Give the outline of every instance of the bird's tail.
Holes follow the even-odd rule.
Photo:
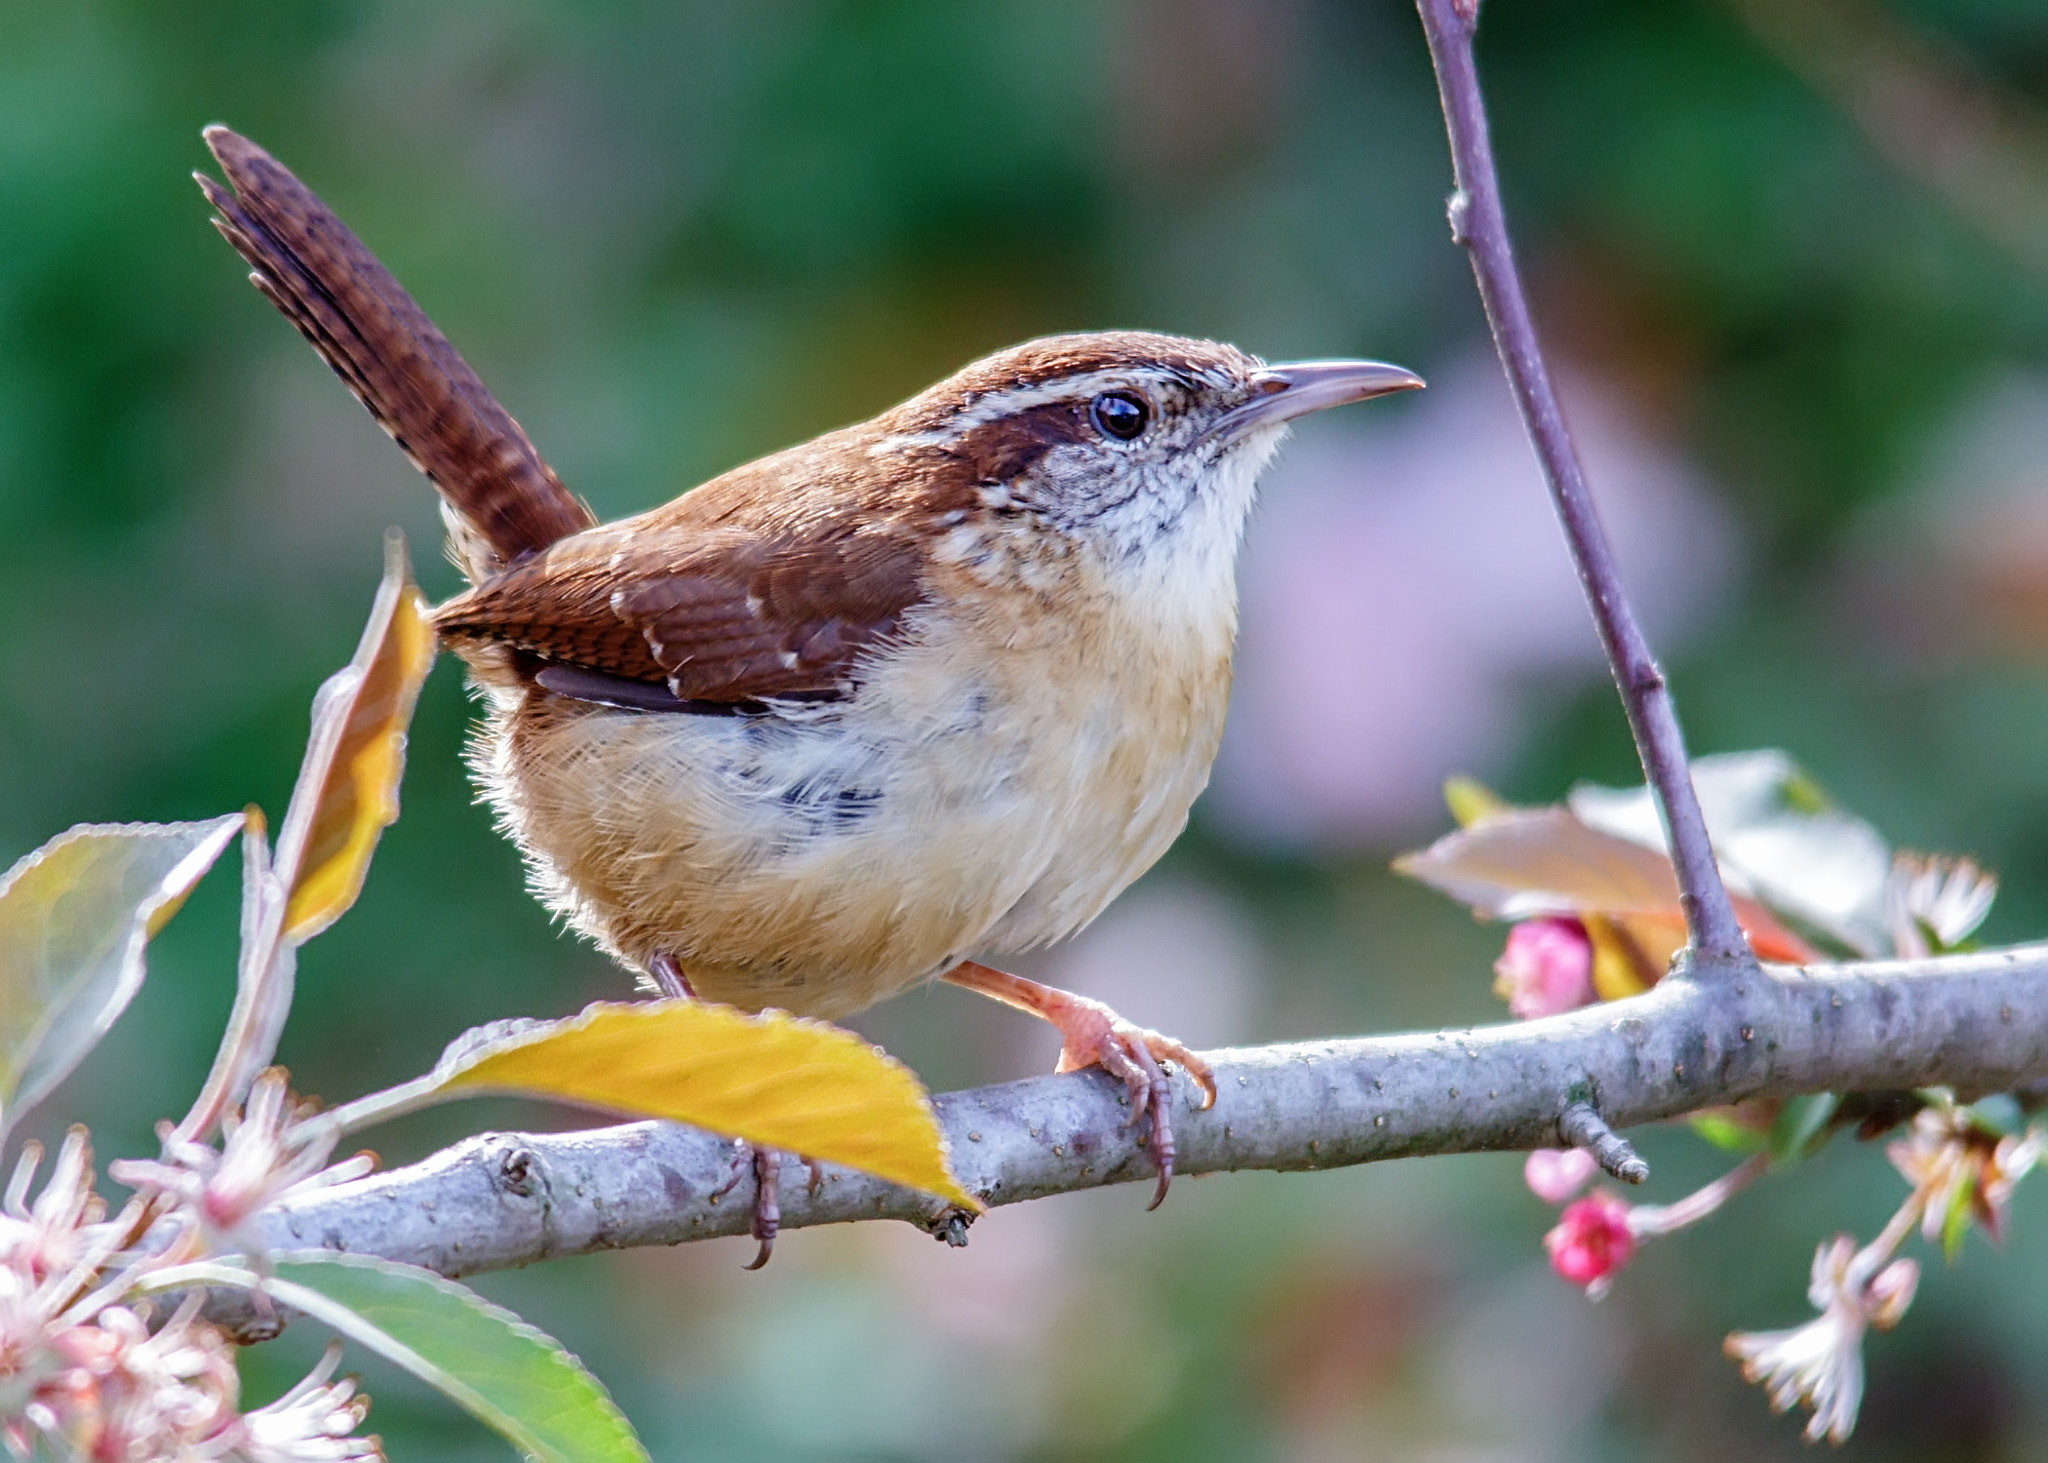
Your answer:
[[[514,420],[382,264],[317,196],[264,150],[224,126],[207,127],[203,136],[226,175],[228,187],[201,173],[197,181],[217,212],[216,227],[252,267],[251,282],[293,323],[434,486],[441,497],[454,557],[474,581],[481,581],[518,558],[595,524],[590,509],[566,489]]]

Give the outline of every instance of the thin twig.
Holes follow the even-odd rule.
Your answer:
[[[1771,1159],[1768,1152],[1759,1152],[1750,1156],[1737,1166],[1694,1192],[1668,1205],[1636,1205],[1630,1210],[1629,1223],[1631,1231],[1639,1238],[1665,1235],[1703,1221],[1769,1171]]]
[[[1668,979],[1646,995],[1540,1020],[1461,1031],[1319,1042],[1212,1053],[1220,1093],[1213,1109],[1198,1111],[1189,1085],[1177,1081],[1174,1118],[1183,1175],[1250,1169],[1310,1171],[1407,1156],[1552,1146],[1567,1108],[1594,1093],[1606,1121],[1620,1128],[1755,1096],[1951,1085],[1971,1091],[2006,1091],[2048,1075],[2048,944],[1915,962],[1770,969],[1717,986]],[[315,1192],[260,1215],[255,1226],[268,1248],[323,1247],[375,1253],[456,1275],[525,1264],[559,1255],[746,1233],[752,1216],[750,1184],[714,1199],[732,1169],[730,1141],[670,1123],[641,1122],[573,1134],[482,1134],[413,1166]],[[936,1101],[960,1182],[993,1206],[1132,1181],[1153,1182],[1153,1162],[1125,1125],[1120,1084],[1092,1070],[947,1094]],[[829,1164],[817,1189],[786,1185],[782,1230],[880,1217],[908,1220],[958,1243],[959,1217],[936,1200]]]
[[[1566,1142],[1589,1153],[1608,1174],[1628,1184],[1641,1184],[1649,1178],[1649,1167],[1626,1140],[1614,1131],[1589,1102],[1579,1101],[1568,1105],[1558,1121],[1559,1132]]]
[[[1545,364],[1516,267],[1499,191],[1472,45],[1478,0],[1417,0],[1436,71],[1458,184],[1449,208],[1454,239],[1468,251],[1497,348],[1546,479],[1614,675],[1647,777],[1663,809],[1683,905],[1696,953],[1695,973],[1731,976],[1756,965],[1718,872],[1690,774],[1684,743],[1669,690],[1629,603]]]

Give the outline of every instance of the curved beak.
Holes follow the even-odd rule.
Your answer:
[[[1352,403],[1395,392],[1422,388],[1426,384],[1417,374],[1396,365],[1368,360],[1334,360],[1283,364],[1263,368],[1252,376],[1252,399],[1222,416],[1208,435],[1226,446],[1261,428],[1276,425],[1325,408]]]

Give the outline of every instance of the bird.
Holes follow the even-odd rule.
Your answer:
[[[255,143],[218,124],[202,134],[227,182],[194,174],[255,286],[294,324],[437,490],[452,557],[471,585],[432,612],[438,638],[464,660],[484,709],[468,757],[474,778],[548,908],[662,994],[833,1019],[939,979],[1047,1019],[1063,1038],[1058,1071],[1100,1065],[1122,1083],[1158,1174],[1152,1207],[1164,1200],[1176,1160],[1167,1065],[1182,1068],[1213,1104],[1214,1073],[1194,1051],[1096,1001],[983,964],[1073,936],[1167,851],[1207,782],[1225,724],[1237,628],[1236,558],[1260,479],[1292,422],[1307,413],[1424,385],[1412,371],[1370,359],[1271,365],[1228,344],[1131,329],[1055,335],[994,352],[874,417],[735,468],[643,513],[601,525],[386,268],[309,188]],[[764,1261],[775,1237],[774,1162],[757,1151],[755,1232]]]

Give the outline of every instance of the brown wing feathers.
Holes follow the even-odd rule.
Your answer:
[[[663,681],[682,700],[726,703],[836,693],[846,688],[858,653],[895,632],[905,609],[920,597],[921,551],[901,533],[836,534],[827,529],[795,539],[746,533],[726,527],[643,529],[622,557],[609,534],[576,541],[519,566],[442,608],[435,623],[445,637],[499,640],[547,659],[639,681]]]
[[[204,134],[233,191],[202,174],[197,180],[219,215],[215,225],[252,267],[252,281],[294,324],[431,481],[468,531],[455,536],[472,578],[482,578],[508,562],[593,525],[591,512],[562,485],[509,414],[380,262],[326,206],[268,153],[225,127],[214,126]]]
[[[642,628],[647,643],[678,696],[707,699],[757,698],[841,690],[859,651],[894,632],[904,609],[918,596],[922,554],[904,537],[870,534],[781,545],[758,541],[706,573],[666,575],[622,588],[613,601],[619,615]]]

